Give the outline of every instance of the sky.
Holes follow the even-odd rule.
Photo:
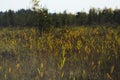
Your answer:
[[[40,4],[39,2],[40,7],[43,7],[48,9],[48,11],[52,13],[57,12],[57,13],[62,12],[66,10],[68,12],[75,13],[80,11],[84,11],[88,12],[90,8],[101,8],[99,9],[108,8],[113,8],[111,9],[119,8],[120,10],[120,0],[40,0]],[[26,9],[27,9],[31,8],[32,4],[32,2],[31,2],[32,0],[0,0],[0,11],[5,11],[10,9],[16,11],[23,8]]]

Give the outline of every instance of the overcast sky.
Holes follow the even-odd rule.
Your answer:
[[[106,7],[109,8],[114,8],[112,9],[119,8],[120,8],[120,0],[41,0],[40,6],[43,7],[47,8],[49,12],[63,12],[65,10],[68,12],[77,13],[75,12],[82,11],[88,11],[89,9],[94,7],[95,8],[100,8],[102,9]],[[26,9],[30,8],[32,4],[31,1],[32,0],[0,0],[0,11],[7,11],[5,10],[11,9],[17,11],[17,10],[22,8]]]

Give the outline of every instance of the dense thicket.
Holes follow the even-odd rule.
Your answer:
[[[38,11],[38,12],[30,10],[31,9],[26,10],[22,9],[15,12],[11,10],[4,12],[0,12],[0,24],[1,28],[3,25],[4,27],[7,26],[19,26],[23,27],[27,26],[32,27],[32,26],[42,28],[52,27],[56,27],[73,26],[90,25],[119,25],[120,23],[120,9],[114,9],[116,10],[108,9],[99,10],[101,9],[94,9],[94,8],[89,10],[89,13],[83,12],[78,12],[75,14],[68,13],[65,11],[62,13],[48,13],[48,10],[46,9],[41,10],[43,11]]]

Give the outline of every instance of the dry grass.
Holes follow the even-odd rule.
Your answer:
[[[119,80],[120,78],[119,73],[120,75],[120,27],[115,28],[99,27],[94,28],[88,27],[76,27],[74,28],[66,28],[62,29],[58,28],[53,28],[48,31],[40,33],[39,32],[36,28],[1,28],[0,31],[0,80]]]

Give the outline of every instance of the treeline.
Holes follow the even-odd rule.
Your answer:
[[[5,27],[9,26],[14,27],[18,26],[23,27],[34,27],[32,26],[42,28],[52,27],[56,27],[73,26],[90,25],[119,25],[120,23],[120,9],[117,9],[113,10],[109,8],[108,10],[107,8],[102,10],[98,9],[95,9],[93,8],[89,10],[89,13],[83,12],[78,12],[75,14],[68,13],[65,11],[62,13],[48,13],[48,10],[46,9],[41,10],[43,11],[39,10],[41,11],[33,11],[29,9],[27,10],[22,9],[15,12],[11,10],[4,12],[0,12],[0,25],[1,27]]]

